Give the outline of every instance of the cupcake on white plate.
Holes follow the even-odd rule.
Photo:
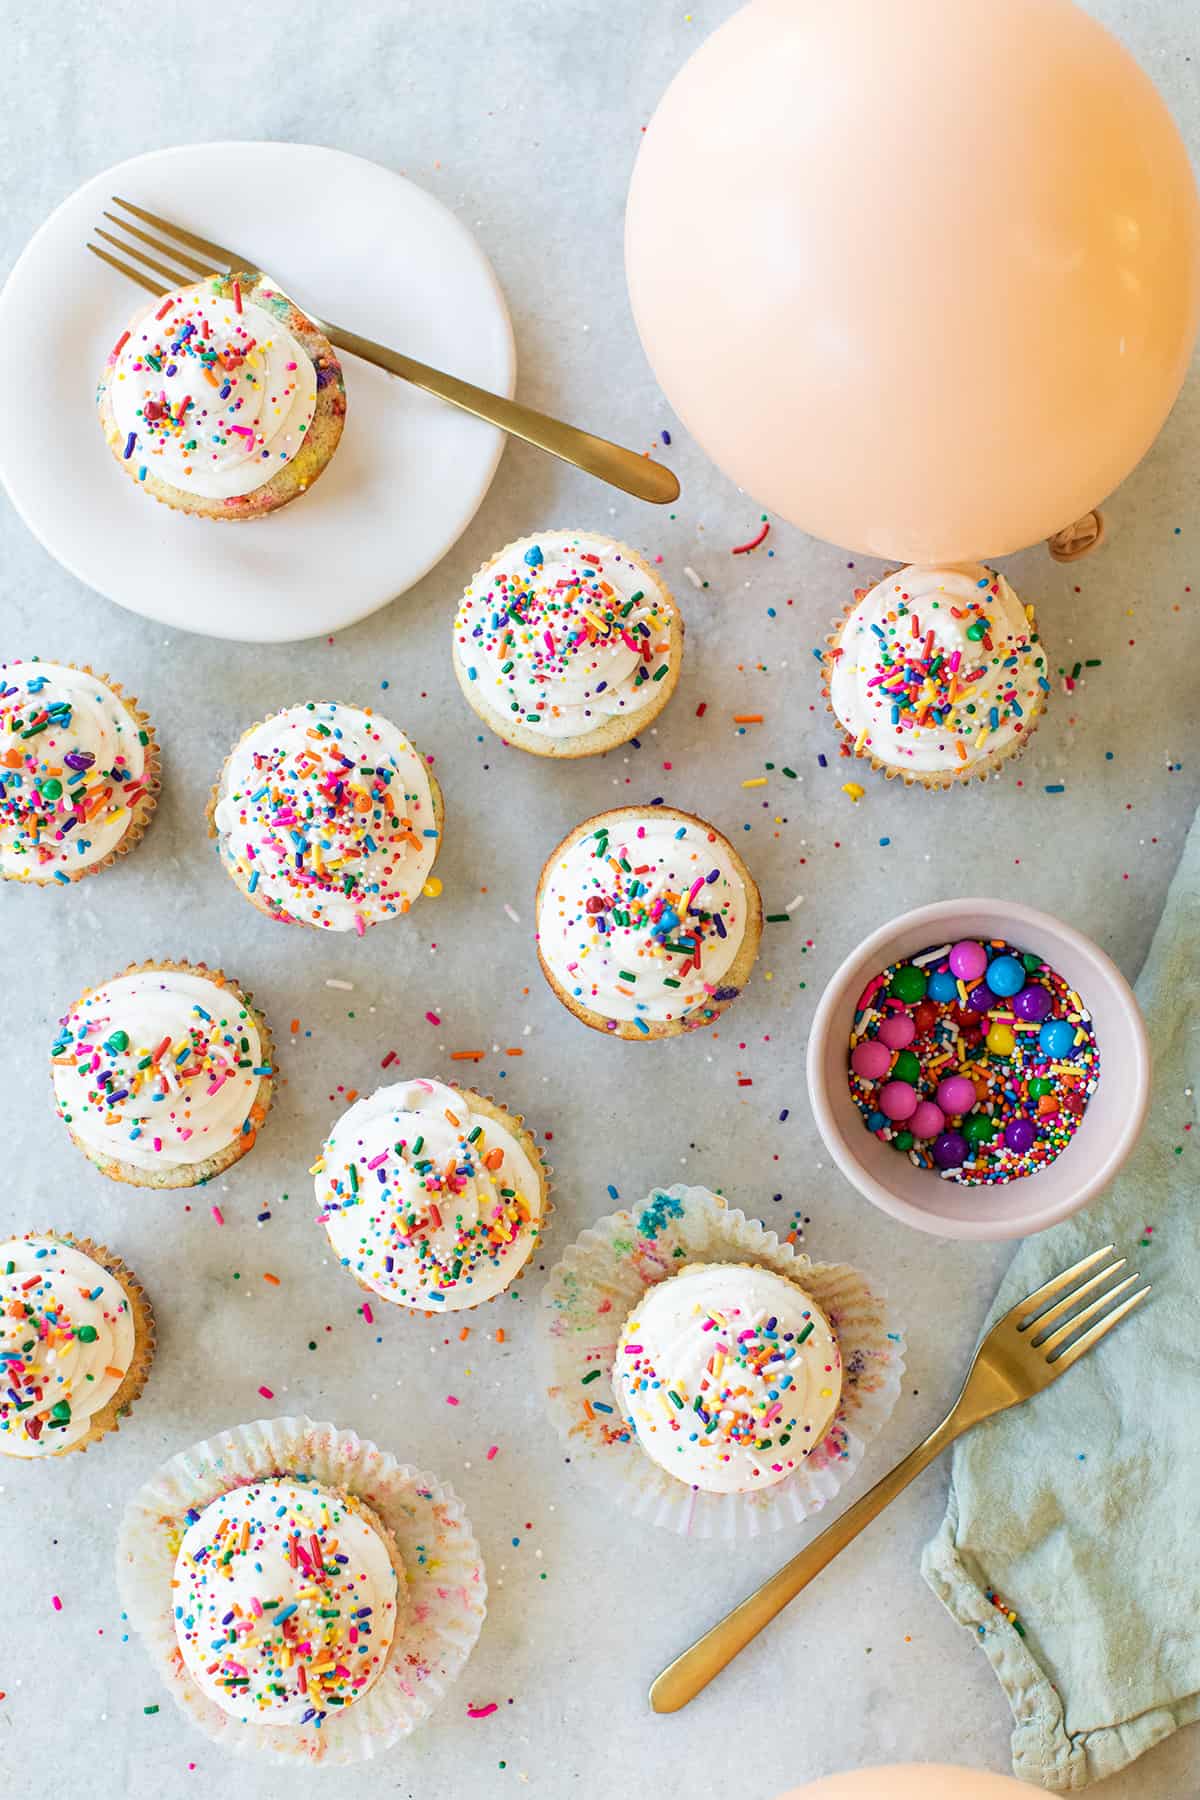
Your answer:
[[[494,1299],[521,1275],[541,1238],[550,1206],[550,1172],[524,1119],[476,1092],[423,1078],[390,1084],[355,1102],[333,1127],[314,1170],[319,1215],[335,1254],[365,1290],[410,1311],[452,1312]]]
[[[646,559],[623,543],[596,532],[552,530],[514,541],[486,562],[463,593],[453,625],[453,667],[462,692],[477,716],[508,744],[538,756],[566,759],[604,753],[643,732],[662,712],[678,683],[684,646],[684,620],[670,591]]]
[[[444,807],[441,790],[426,761],[401,730],[373,711],[333,702],[310,702],[288,708],[247,729],[227,758],[207,807],[208,824],[226,872],[259,912],[283,922],[363,936],[368,927],[406,914],[428,884],[442,842]]]

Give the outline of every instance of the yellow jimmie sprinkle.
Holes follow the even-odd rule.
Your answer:
[[[767,784],[767,776],[747,779],[742,781],[741,785],[743,789],[760,787]]]
[[[848,795],[856,805],[865,795],[865,789],[858,783],[851,782],[843,785],[842,792]]]

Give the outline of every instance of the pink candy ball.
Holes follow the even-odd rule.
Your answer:
[[[987,953],[979,942],[972,940],[962,940],[955,944],[950,952],[949,962],[952,972],[961,980],[969,983],[978,981],[983,975],[988,965]]]
[[[945,1114],[960,1116],[971,1110],[976,1103],[977,1095],[975,1084],[966,1076],[953,1076],[941,1081],[936,1092],[937,1104]]]
[[[866,1081],[879,1081],[887,1072],[891,1064],[891,1055],[885,1045],[875,1040],[864,1040],[855,1047],[851,1055],[851,1066],[854,1072]]]
[[[895,1081],[884,1084],[879,1094],[879,1107],[889,1119],[897,1122],[909,1119],[917,1109],[918,1101],[916,1091],[908,1082]]]
[[[943,1132],[945,1125],[945,1115],[941,1107],[931,1101],[926,1100],[919,1103],[908,1122],[915,1139],[925,1140],[935,1138]]]
[[[916,1027],[914,1021],[907,1013],[899,1012],[887,1016],[879,1026],[877,1037],[890,1049],[896,1051],[902,1050],[912,1043],[916,1035]]]

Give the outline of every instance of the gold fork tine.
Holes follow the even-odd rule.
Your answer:
[[[95,235],[161,275],[166,279],[170,287],[183,287],[189,285],[189,277],[169,267],[133,245],[127,244],[122,240],[98,227],[93,227]]]
[[[1116,1297],[1124,1292],[1139,1280],[1140,1276],[1136,1273],[1102,1293],[1089,1305],[1071,1316],[1047,1337],[1034,1340],[1034,1345],[1050,1359],[1051,1353],[1068,1341],[1088,1320],[1105,1311]]]
[[[1055,1298],[1076,1282],[1077,1278],[1091,1270],[1100,1262],[1114,1253],[1116,1246],[1110,1243],[1048,1281],[1013,1307],[1006,1317],[1006,1322],[1023,1323],[1045,1301]]]
[[[1068,1368],[1143,1301],[1152,1290],[1148,1284],[1094,1324],[1086,1333],[1057,1357],[1051,1365],[1056,1374]]]
[[[1047,1309],[1026,1327],[1030,1334],[1030,1341],[1036,1346],[1041,1346],[1043,1340],[1040,1334],[1048,1332],[1050,1328],[1076,1306],[1089,1292],[1107,1282],[1121,1269],[1127,1266],[1127,1259],[1120,1258],[1071,1291],[1055,1305]]]
[[[159,298],[171,290],[163,285],[102,249],[89,242],[86,247],[92,254],[148,291]]]
[[[213,259],[203,260],[192,256],[175,246],[156,238],[134,226],[111,212],[103,211],[102,216],[109,220],[128,236],[138,239],[152,249],[171,257],[201,275],[208,275],[223,272],[217,269]],[[116,242],[111,236],[106,241]]]
[[[119,196],[112,195],[112,202],[160,231],[206,256],[213,258],[226,270],[244,266],[243,261],[236,252],[186,230],[171,221],[133,204]]]

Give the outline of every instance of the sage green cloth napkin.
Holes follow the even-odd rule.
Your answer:
[[[1155,1069],[1149,1117],[1137,1147],[1111,1190],[1085,1212],[1021,1245],[995,1300],[993,1319],[1055,1272],[1111,1240],[1153,1284],[1154,1292],[1135,1314],[1045,1393],[971,1432],[955,1448],[947,1516],[923,1558],[925,1579],[989,1657],[1013,1710],[1013,1771],[1055,1793],[1071,1793],[1118,1771],[1179,1727],[1200,1718],[1200,1198],[1195,1171],[1200,1132],[1188,1132],[1200,1078],[1200,819],[1193,825],[1137,990],[1150,1035]],[[1121,1097],[1102,1090],[1104,1105],[1120,1106]]]

